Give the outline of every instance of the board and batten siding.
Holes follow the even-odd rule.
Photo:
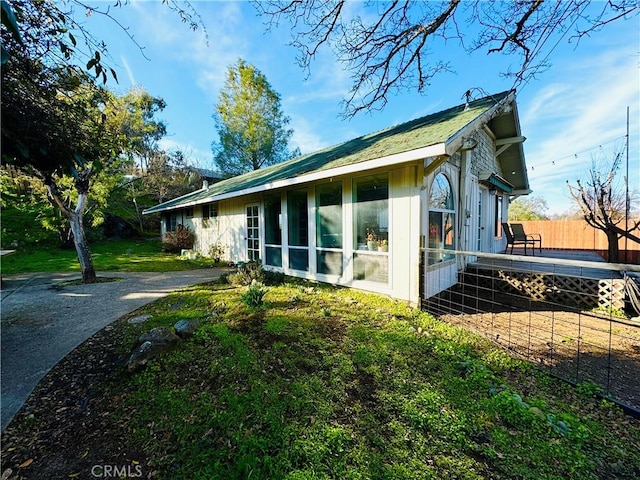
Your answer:
[[[331,182],[342,181],[343,193],[343,274],[339,276],[321,275],[316,272],[316,242],[315,187],[328,181],[323,181],[297,186],[293,189],[307,188],[309,216],[309,272],[303,272],[289,268],[287,260],[287,229],[286,189],[268,191],[269,195],[280,194],[283,202],[282,217],[283,268],[265,267],[280,271],[288,275],[373,291],[414,303],[418,302],[418,274],[421,206],[420,201],[420,189],[417,184],[418,165],[414,162],[389,170],[382,169],[330,179]],[[389,276],[386,284],[354,279],[353,266],[354,244],[353,221],[353,196],[352,187],[353,179],[378,173],[389,173],[389,247],[388,254]],[[225,247],[224,261],[247,261],[246,236],[246,206],[258,203],[260,215],[260,257],[265,258],[264,202],[264,195],[256,194],[218,201],[218,216],[209,220],[207,227],[202,220],[202,206],[195,207],[194,216],[188,224],[197,237],[195,249],[205,256],[213,244],[219,244]]]

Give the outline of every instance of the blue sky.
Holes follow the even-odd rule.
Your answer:
[[[285,27],[267,33],[262,18],[257,17],[253,6],[246,2],[192,1],[207,29],[208,43],[202,31],[192,31],[158,1],[134,1],[123,8],[110,10],[144,49],[144,56],[136,46],[115,24],[96,15],[84,20],[88,30],[107,43],[120,82],[110,87],[119,94],[134,86],[141,86],[151,94],[165,99],[167,107],[160,116],[168,124],[168,135],[161,143],[165,149],[184,149],[200,167],[214,168],[210,144],[216,137],[212,116],[228,67],[240,58],[257,67],[281,96],[283,112],[290,117],[294,133],[291,144],[306,153],[462,103],[464,92],[475,86],[493,94],[510,89],[514,81],[499,74],[518,59],[482,52],[470,56],[451,43],[433,54],[450,60],[455,73],[444,73],[436,77],[424,95],[409,91],[393,94],[384,110],[361,114],[350,120],[342,120],[340,102],[351,88],[350,76],[329,52],[323,51],[313,63],[308,77],[295,62],[297,51],[288,45],[290,33]],[[584,177],[593,159],[611,157],[613,151],[624,145],[627,105],[630,109],[629,187],[640,190],[639,132],[640,124],[640,18],[635,18],[617,22],[603,31],[578,42],[562,39],[550,54],[551,68],[519,88],[517,98],[522,131],[527,140],[524,145],[530,183],[534,195],[541,196],[547,201],[550,213],[561,213],[573,206],[565,184]],[[626,172],[624,167],[618,176],[621,182]],[[354,2],[350,8],[359,8],[361,4]]]

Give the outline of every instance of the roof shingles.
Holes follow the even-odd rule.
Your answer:
[[[510,92],[505,92],[473,101],[466,105],[461,105],[376,132],[365,135],[325,149],[284,162],[221,181],[203,189],[163,203],[146,210],[144,213],[149,214],[177,208],[183,205],[189,205],[205,199],[215,200],[215,196],[237,192],[278,181],[297,177],[311,172],[326,170],[359,163],[438,144],[444,143],[467,125],[506,97]]]

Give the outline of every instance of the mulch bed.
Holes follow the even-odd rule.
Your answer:
[[[34,390],[24,405],[2,434],[2,480],[16,479],[54,480],[58,479],[108,477],[105,473],[113,473],[113,468],[128,469],[129,474],[140,477],[137,473],[142,472],[145,478],[152,478],[155,473],[148,468],[148,459],[142,451],[128,451],[126,438],[131,434],[121,402],[114,402],[108,391],[109,384],[125,374],[121,367],[125,358],[117,352],[122,338],[122,319],[96,334],[70,353],[47,374]],[[118,407],[117,415],[110,415]],[[113,418],[121,419],[118,424]]]

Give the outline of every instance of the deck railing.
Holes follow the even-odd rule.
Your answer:
[[[574,384],[591,382],[599,387],[603,395],[640,416],[640,320],[637,305],[633,307],[632,298],[638,297],[640,266],[613,264],[544,257],[544,249],[542,255],[528,256],[456,251],[445,251],[454,254],[459,267],[458,282],[452,287],[422,302],[424,309],[446,321],[485,335],[515,354],[531,361],[551,374]],[[562,256],[555,250],[554,257]]]

